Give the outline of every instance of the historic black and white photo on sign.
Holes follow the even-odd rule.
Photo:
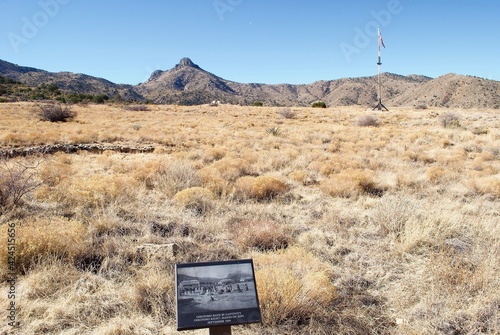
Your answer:
[[[251,260],[208,263],[180,264],[176,265],[177,311],[178,329],[204,328],[212,326],[251,323],[260,321],[260,313],[253,269],[253,264]]]

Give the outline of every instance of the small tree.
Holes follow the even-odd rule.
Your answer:
[[[253,106],[260,107],[264,106],[262,105],[264,104],[260,101],[255,101],[254,103],[253,101]]]
[[[315,108],[325,108],[327,107],[325,102],[321,101],[317,102],[316,102],[312,104],[312,107]]]
[[[100,94],[98,95],[93,98],[93,102],[97,103],[98,104],[102,104],[106,101],[110,99],[109,98],[107,95],[103,94]]]
[[[42,104],[38,105],[38,110],[37,114],[41,121],[60,122],[66,122],[74,119],[77,115],[77,113],[71,109],[69,105],[50,103],[46,104]]]

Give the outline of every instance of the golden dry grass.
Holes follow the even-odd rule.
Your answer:
[[[292,108],[293,118],[281,117],[279,108],[228,106],[210,107],[152,106],[146,111],[129,111],[117,105],[76,107],[77,119],[66,124],[42,122],[32,114],[33,103],[0,104],[0,147],[7,148],[63,143],[113,143],[125,146],[150,145],[156,148],[152,153],[93,152],[63,153],[42,156],[34,169],[39,187],[25,194],[14,209],[8,200],[0,218],[2,236],[6,236],[8,223],[18,227],[18,330],[1,323],[0,332],[30,334],[175,334],[173,266],[178,262],[188,262],[253,258],[256,267],[264,324],[237,328],[233,332],[245,334],[500,334],[500,224],[500,116],[496,110],[452,110],[460,119],[460,127],[444,127],[441,120],[451,111],[435,109],[417,110],[400,108],[386,112],[374,112],[354,107],[324,109]],[[136,254],[140,245],[174,243],[180,248],[175,257],[143,257]],[[7,292],[7,248],[0,249],[1,291]],[[367,127],[358,122],[364,114],[377,119],[377,127]],[[2,192],[17,187],[0,178]],[[7,294],[0,295],[0,306],[8,306]],[[279,137],[269,133],[268,128],[279,128]],[[6,171],[14,161],[0,163]],[[184,333],[205,334],[205,330]]]

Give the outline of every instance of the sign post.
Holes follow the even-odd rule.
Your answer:
[[[213,327],[209,328],[209,335],[230,335],[232,334],[231,330],[231,326],[221,326],[217,327]]]
[[[231,335],[231,326],[261,322],[261,316],[258,299],[257,290],[252,259],[230,261],[180,264],[176,264],[175,274],[176,286],[177,331],[194,329],[209,328],[209,335]]]

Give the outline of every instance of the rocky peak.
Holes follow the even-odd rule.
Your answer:
[[[148,78],[148,82],[155,80],[163,74],[163,71],[159,70],[155,70],[151,75],[149,79]]]
[[[192,62],[188,57],[185,57],[181,59],[179,63],[176,67],[176,68],[187,67],[193,67],[199,69],[199,66]]]

